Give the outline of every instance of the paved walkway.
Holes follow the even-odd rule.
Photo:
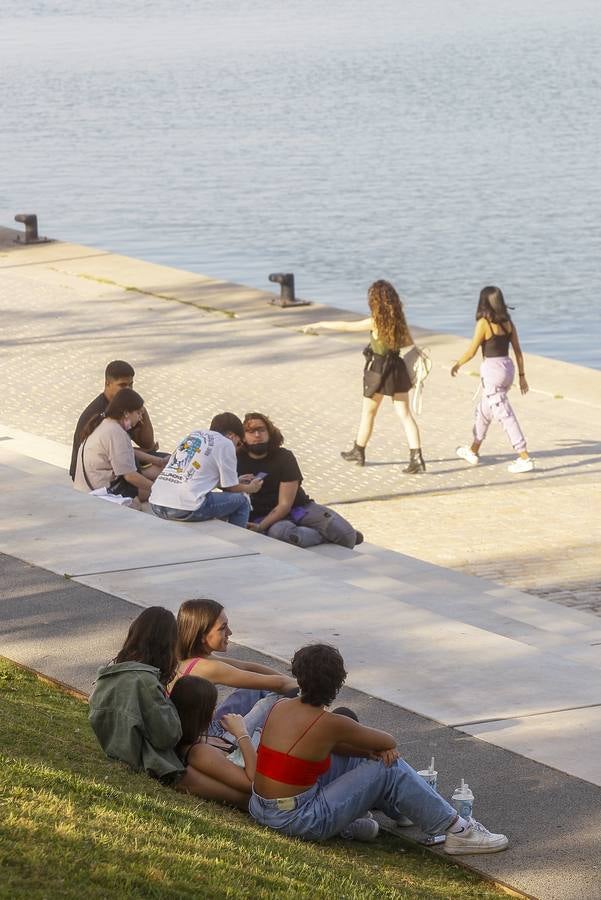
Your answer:
[[[454,446],[469,439],[476,379],[475,365],[452,381],[448,370],[467,342],[448,335],[416,333],[431,348],[435,366],[427,384],[421,426],[428,469],[427,475],[409,478],[399,471],[408,451],[391,408],[382,408],[364,470],[341,461],[338,451],[352,442],[360,405],[362,336],[301,334],[297,328],[306,321],[349,314],[318,306],[288,310],[269,305],[272,294],[80,246],[60,243],[14,248],[10,229],[0,229],[0,308],[7,326],[2,339],[3,377],[2,422],[68,444],[80,410],[101,390],[103,368],[110,358],[127,358],[137,367],[136,387],[147,400],[162,446],[167,448],[190,429],[209,422],[214,413],[227,407],[241,413],[252,408],[267,411],[283,429],[288,445],[298,454],[310,494],[342,511],[373,543],[601,615],[600,509],[601,489],[601,372],[527,354],[526,363],[531,393],[512,397],[538,465],[533,475],[510,476],[505,469],[512,455],[499,428],[491,427],[484,464],[473,470],[454,457]],[[419,320],[419,307],[408,305],[410,317]]]
[[[477,815],[511,834],[511,850],[487,857],[454,857],[452,863],[473,865],[484,875],[543,900],[598,900],[598,835],[600,824],[601,788],[569,776],[352,689],[344,688],[339,700],[354,709],[362,721],[399,736],[404,755],[414,767],[421,768],[435,754],[441,792],[448,797],[454,789],[456,779],[468,773],[476,792]],[[3,581],[3,602],[0,606],[0,652],[26,665],[42,667],[45,673],[89,693],[98,660],[108,660],[120,645],[131,621],[140,610],[126,601],[0,554],[0,571]],[[277,660],[235,644],[229,650],[238,657],[271,665],[284,671],[285,667]],[[419,838],[417,829],[397,829],[401,837]],[[569,810],[569,819],[557,820],[557,810]],[[507,790],[499,790],[499,782],[512,786]],[[237,617],[231,621],[237,635]]]
[[[601,769],[595,749],[601,730],[601,623],[589,614],[515,591],[511,572],[505,577],[506,560],[525,559],[513,576],[532,578],[536,592],[569,585],[579,603],[598,583],[594,501],[600,463],[593,437],[600,374],[547,360],[528,359],[533,395],[518,403],[543,471],[514,481],[505,473],[503,447],[491,443],[491,465],[464,470],[447,450],[462,408],[469,419],[473,378],[451,382],[442,366],[458,355],[456,338],[428,335],[438,367],[432,375],[424,422],[432,461],[427,476],[405,479],[399,475],[398,431],[390,417],[384,420],[370,466],[362,470],[344,465],[338,455],[341,434],[358,405],[357,340],[299,335],[298,322],[326,315],[324,309],[283,311],[267,305],[267,294],[79,247],[58,244],[7,251],[0,259],[0,301],[15,329],[5,336],[5,404],[0,431],[0,549],[7,555],[0,562],[13,588],[1,610],[4,626],[0,652],[84,688],[91,662],[107,659],[106,621],[133,618],[136,606],[160,602],[175,609],[184,597],[205,592],[227,603],[241,642],[284,660],[298,644],[315,637],[331,639],[343,648],[353,688],[363,691],[366,722],[381,714],[412,745],[416,731],[427,739],[409,759],[418,764],[434,745],[452,779],[458,766],[477,775],[480,815],[512,835],[511,852],[476,861],[479,869],[541,898],[596,898]],[[91,374],[115,356],[133,359],[164,446],[221,408],[270,410],[301,458],[312,494],[338,504],[360,527],[364,520],[368,540],[356,553],[327,545],[307,552],[219,523],[179,526],[102,503],[72,490],[60,466],[68,456],[69,422],[101,386]],[[486,558],[490,573],[506,587],[419,560],[451,555],[456,569],[478,567]],[[453,553],[449,522],[459,535],[458,547],[473,546],[467,562]],[[18,563],[11,556],[71,579],[66,591],[49,574]],[[566,546],[578,554],[579,581],[564,558]],[[582,443],[566,448],[560,435],[572,429]],[[492,507],[497,513],[488,548],[486,529]],[[556,811],[570,809],[569,832]],[[498,547],[501,525],[508,525],[501,556]],[[401,547],[407,556],[385,550],[385,544]],[[562,559],[549,577],[554,552]],[[410,541],[419,542],[421,552],[409,553]]]

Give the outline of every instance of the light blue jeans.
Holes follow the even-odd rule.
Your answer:
[[[292,798],[266,799],[253,792],[248,810],[256,821],[288,835],[314,841],[323,841],[339,833],[354,820],[364,815],[371,809],[379,809],[394,820],[405,814],[426,833],[442,833],[458,818],[455,809],[435,791],[401,758],[388,768],[382,762],[332,754],[330,768],[310,789]]]
[[[257,730],[262,730],[266,719],[273,705],[282,697],[277,693],[248,689],[235,689],[224,702],[217,707],[207,733],[212,736],[233,738],[220,723],[222,716],[229,713],[235,713],[243,716],[248,734],[252,738]]]
[[[151,504],[151,508],[154,514],[162,518],[178,521],[204,521],[217,518],[226,520],[230,523],[245,528],[249,519],[250,506],[245,493],[239,493],[217,492],[211,491],[206,496],[202,504],[195,511],[184,510]]]
[[[233,713],[245,716],[250,713],[257,704],[266,697],[273,697],[275,702],[281,696],[266,691],[250,689],[235,689],[223,702],[216,707],[213,718],[208,730],[208,734],[221,737],[225,733],[225,729],[221,726],[220,721],[223,715]]]

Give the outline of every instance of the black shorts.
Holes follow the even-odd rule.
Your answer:
[[[412,387],[412,383],[403,359],[398,354],[390,353],[385,355],[375,354],[368,356],[364,371],[363,386],[363,395],[370,398],[376,393],[388,396],[392,396],[397,393],[408,393]]]

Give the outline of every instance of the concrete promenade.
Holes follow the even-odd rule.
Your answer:
[[[413,329],[421,342],[431,348],[434,366],[426,386],[420,426],[428,470],[425,476],[406,477],[399,471],[408,453],[397,421],[386,401],[380,413],[364,470],[341,461],[338,451],[353,442],[360,405],[363,336],[332,334],[315,336],[298,333],[302,323],[351,313],[318,306],[284,310],[268,305],[273,294],[80,246],[58,243],[14,249],[12,229],[0,229],[0,307],[5,325],[2,341],[3,398],[1,422],[68,445],[80,409],[102,389],[104,365],[111,358],[128,358],[137,367],[136,387],[147,400],[161,444],[166,449],[190,429],[208,422],[219,409],[267,411],[282,428],[288,445],[298,454],[310,494],[342,511],[372,542],[433,563],[477,575],[601,615],[601,565],[599,561],[601,476],[601,372],[531,355],[525,357],[531,391],[524,399],[515,390],[511,396],[538,465],[533,475],[509,476],[505,466],[514,457],[499,427],[492,425],[484,450],[485,463],[473,469],[454,457],[455,446],[470,439],[477,364],[468,364],[456,380],[448,372],[467,340]],[[417,318],[419,310],[408,302],[408,316]]]
[[[509,476],[503,435],[491,433],[487,464],[472,470],[453,457],[454,446],[468,436],[475,379],[467,375],[452,382],[447,371],[466,341],[443,335],[422,335],[436,362],[427,385],[421,424],[429,467],[427,475],[409,478],[398,471],[406,455],[393,414],[384,409],[364,470],[342,463],[337,452],[352,439],[360,401],[360,338],[303,336],[297,328],[303,322],[342,314],[322,307],[284,311],[269,305],[270,294],[73,245],[55,244],[13,249],[7,229],[0,250],[0,305],[11,328],[4,333],[4,402],[0,422],[0,552],[6,590],[0,613],[0,652],[86,690],[96,664],[105,661],[139,606],[161,603],[175,609],[184,597],[207,594],[227,603],[239,642],[284,661],[301,642],[324,637],[342,647],[364,721],[381,722],[401,736],[408,759],[417,766],[434,751],[441,759],[445,793],[460,774],[476,775],[479,814],[491,827],[510,832],[513,848],[506,854],[467,860],[479,870],[536,897],[561,900],[601,896],[596,851],[601,820],[601,768],[596,750],[601,731],[601,604],[599,600],[599,373],[527,355],[531,394],[515,401],[539,469],[530,476]],[[106,360],[127,357],[137,368],[136,388],[146,397],[163,448],[222,409],[263,409],[274,417],[301,461],[309,492],[319,500],[332,503],[366,533],[366,543],[356,552],[325,546],[306,552],[218,523],[180,527],[74,493],[64,473],[73,423],[84,404],[101,389]]]

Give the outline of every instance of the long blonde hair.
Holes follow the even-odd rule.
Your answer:
[[[379,340],[392,349],[399,349],[411,343],[411,337],[404,315],[402,303],[394,287],[387,280],[378,280],[371,285],[368,291],[368,302]]]

